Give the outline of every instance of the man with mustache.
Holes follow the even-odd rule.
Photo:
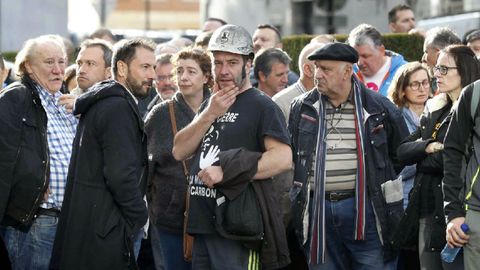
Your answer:
[[[77,72],[76,79],[78,87],[71,92],[72,94],[79,95],[85,93],[94,84],[101,81],[106,80],[111,78],[111,69],[112,47],[107,41],[100,39],[87,39],[82,43],[76,60]]]
[[[155,61],[153,42],[142,39],[133,39],[119,42],[115,45],[112,64],[114,80],[105,81],[95,85],[88,92],[77,99],[75,106],[74,115],[81,115],[77,133],[74,141],[72,158],[70,164],[64,204],[60,218],[51,261],[50,269],[131,269],[137,267],[133,249],[133,245],[141,229],[147,221],[147,209],[143,199],[146,188],[146,172],[145,167],[147,163],[146,144],[146,137],[137,104],[137,98],[147,94],[155,75],[154,69]]]
[[[360,80],[370,89],[386,96],[390,83],[399,67],[407,63],[404,59],[402,55],[396,53],[385,49],[380,32],[372,26],[367,24],[361,24],[351,31],[348,38],[348,44],[354,48],[358,53],[359,58],[355,68],[355,73]]]
[[[15,66],[21,81],[10,85],[0,95],[0,172],[0,233],[4,238],[12,265],[12,269],[48,269],[59,214],[62,207],[73,140],[78,121],[61,103],[62,97],[66,97],[61,92],[67,56],[61,37],[54,35],[46,35],[28,40],[17,55]]]
[[[403,214],[401,182],[401,178],[394,181],[396,189],[387,188],[396,177],[403,167],[397,161],[396,150],[401,140],[408,135],[408,130],[400,112],[390,101],[380,95],[369,90],[353,75],[353,66],[358,60],[358,55],[355,49],[343,43],[329,43],[310,54],[307,59],[314,62],[314,89],[292,101],[288,127],[290,132],[294,164],[294,182],[290,193],[292,197],[292,227],[299,244],[304,251],[310,269],[390,269],[395,261],[394,250],[390,242],[395,226]]]

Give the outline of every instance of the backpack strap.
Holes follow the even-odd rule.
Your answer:
[[[474,85],[474,87],[471,100],[471,116],[474,121],[476,113],[478,107],[480,95],[480,80],[478,80],[473,83]]]

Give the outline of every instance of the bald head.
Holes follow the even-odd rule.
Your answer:
[[[314,42],[314,43],[310,43],[305,46],[302,50],[299,55],[298,63],[298,67],[300,72],[300,77],[304,77],[304,66],[307,62],[313,64],[313,61],[308,60],[307,57],[314,51],[322,47],[328,43]]]

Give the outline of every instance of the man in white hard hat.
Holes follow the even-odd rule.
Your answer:
[[[248,75],[252,67],[253,51],[252,38],[244,28],[233,25],[226,25],[214,31],[207,50],[212,51],[216,84],[213,95],[192,123],[180,131],[174,139],[173,155],[178,161],[194,156],[190,166],[190,203],[187,232],[196,236],[193,252],[193,269],[247,269],[247,267],[259,267],[280,268],[289,263],[287,246],[277,198],[271,188],[272,182],[269,178],[292,167],[292,156],[284,117],[278,106],[268,97],[252,86]],[[266,204],[262,212],[262,220],[270,220],[264,223],[264,232],[261,240],[250,242],[255,245],[248,248],[237,238],[228,236],[229,228],[219,226],[218,219],[224,217],[216,215],[217,205],[221,205],[225,194],[227,205],[231,203],[232,191],[240,197],[250,186],[254,187],[257,201]],[[251,209],[246,208],[239,211],[238,216],[251,214]],[[270,189],[259,195],[258,190]],[[236,162],[234,166],[230,166],[232,160]]]

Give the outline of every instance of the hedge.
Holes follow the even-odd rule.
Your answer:
[[[9,51],[7,52],[2,52],[2,54],[5,60],[12,62],[15,62],[15,59],[17,52],[13,51]]]
[[[408,61],[420,61],[423,53],[423,46],[424,38],[419,35],[397,34],[383,34],[383,42],[387,50],[391,50],[400,54]],[[298,67],[298,56],[303,47],[310,42],[310,40],[316,35],[296,35],[292,36],[289,36],[282,39],[283,48],[289,55],[293,59],[290,66],[291,70],[299,74]],[[347,39],[348,35],[334,35],[338,42],[343,42]]]

